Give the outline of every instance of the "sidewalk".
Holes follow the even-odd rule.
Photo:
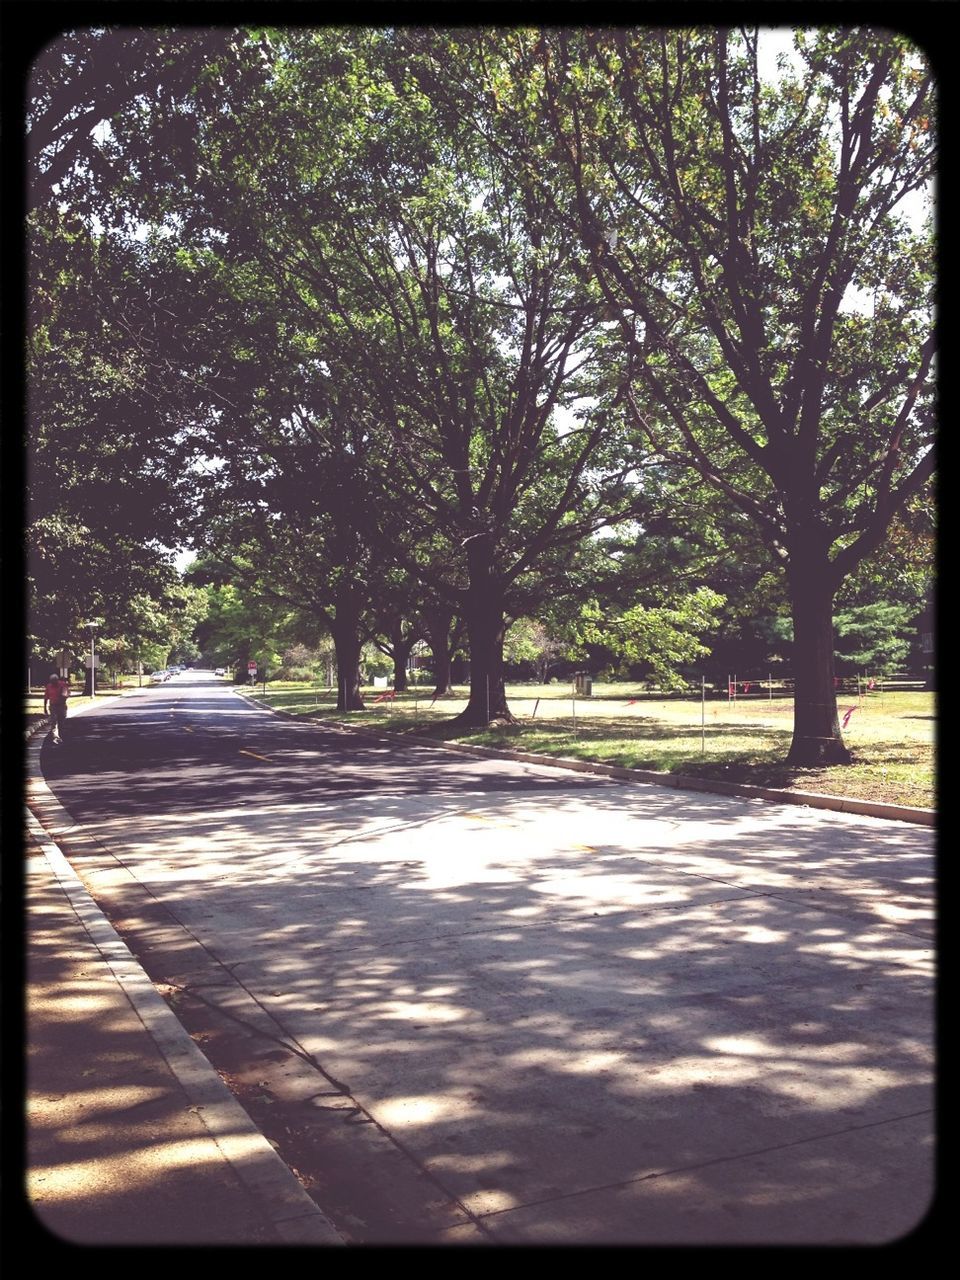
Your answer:
[[[28,812],[25,852],[26,1200],[42,1227],[64,1241],[82,1244],[343,1244],[338,1234],[244,1111],[170,1010],[34,815]],[[45,823],[57,812],[70,822],[41,780],[36,765],[42,736],[28,744],[28,773],[41,796]]]

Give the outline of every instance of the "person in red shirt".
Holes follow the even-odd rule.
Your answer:
[[[69,687],[68,682],[56,673],[51,673],[44,689],[44,714],[49,714],[52,722],[52,732],[51,739],[54,745],[60,745],[63,739],[63,731],[67,714],[67,700],[69,696]]]

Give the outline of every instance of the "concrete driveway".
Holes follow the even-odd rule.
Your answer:
[[[43,757],[52,789],[82,823],[68,833],[74,865],[170,997],[206,1014],[211,1041],[231,1026],[247,1047],[230,1069],[251,1108],[289,1118],[290,1157],[309,1165],[314,1192],[336,1224],[355,1241],[512,1244],[879,1243],[896,1239],[922,1221],[933,1194],[932,1002],[933,832],[906,823],[607,781],[545,767],[469,759],[429,747],[405,747],[272,717],[209,681],[184,677],[77,720],[70,754]]]

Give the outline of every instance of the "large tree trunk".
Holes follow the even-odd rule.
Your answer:
[[[827,563],[814,563],[813,557],[792,557],[789,574],[794,630],[793,660],[795,687],[794,734],[787,760],[788,765],[817,766],[850,763],[851,756],[843,741],[838,718],[834,681],[833,590]]]
[[[343,712],[366,709],[360,691],[360,659],[362,644],[358,623],[349,614],[342,616],[338,610],[338,615],[331,623],[331,633],[335,647],[338,681],[337,710]]]
[[[485,727],[492,724],[512,723],[514,719],[508,708],[505,691],[503,663],[503,646],[505,630],[503,591],[494,569],[492,551],[487,537],[477,537],[472,540],[468,549],[469,582],[465,610],[470,650],[470,694],[467,707],[452,723],[459,727]]]

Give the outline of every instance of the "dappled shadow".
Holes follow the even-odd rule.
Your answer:
[[[27,879],[29,958],[25,998],[27,1038],[25,1117],[28,1167],[24,1194],[43,1226],[66,1241],[87,1244],[258,1244],[277,1240],[258,1204],[240,1187],[128,1002],[67,904],[43,858],[30,859]]]
[[[49,775],[56,793],[84,812],[94,834],[123,856],[124,870],[96,851],[88,855],[93,885],[122,904],[124,925],[155,975],[201,982],[200,947],[236,985],[204,987],[204,999],[251,1002],[282,1039],[342,1085],[355,1115],[368,1116],[499,1240],[831,1242],[892,1239],[920,1218],[930,1193],[929,1132],[930,1087],[931,833],[921,828],[751,801],[542,773],[513,763],[442,758],[427,746],[384,747],[326,730],[257,718],[251,746],[274,760],[244,763],[242,777],[221,779],[217,738],[182,745],[175,726],[143,726],[140,746],[119,725],[89,718],[80,772]]]
[[[185,710],[127,708],[122,721],[88,716],[71,721],[62,748],[45,741],[41,756],[42,771],[60,801],[75,818],[179,807],[220,808],[295,794],[304,799],[400,793],[506,791],[598,784],[595,778],[571,779],[566,775],[538,776],[509,765],[493,771],[488,764],[416,743],[387,743],[375,737],[327,726],[278,721],[231,701],[229,710],[193,700]],[[216,728],[207,727],[208,713],[216,712]]]

